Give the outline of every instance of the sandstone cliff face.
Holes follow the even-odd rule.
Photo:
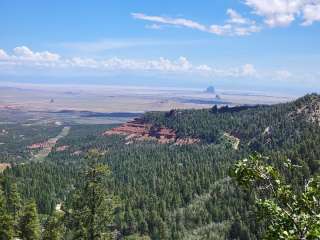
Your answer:
[[[177,145],[185,145],[199,143],[201,139],[191,138],[177,138],[176,132],[172,129],[167,128],[163,127],[158,127],[148,123],[146,123],[141,119],[135,119],[135,120],[125,123],[117,127],[107,131],[103,135],[107,136],[114,135],[122,135],[126,136],[125,140],[127,140],[126,144],[131,144],[135,141],[143,141],[154,140],[161,144],[166,144],[173,143]]]

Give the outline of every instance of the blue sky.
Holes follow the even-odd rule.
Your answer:
[[[265,89],[270,90],[307,92],[320,90],[320,0],[242,0],[154,1],[141,0],[75,1],[35,1],[1,0],[0,5],[0,24],[1,28],[0,47],[0,82],[17,82],[93,84],[117,84],[155,86],[200,87],[212,84],[220,88],[255,90]]]

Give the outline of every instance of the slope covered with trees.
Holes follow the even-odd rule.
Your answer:
[[[100,152],[99,163],[107,164],[112,172],[103,186],[108,192],[117,197],[117,202],[108,229],[121,239],[242,239],[260,239],[266,230],[265,223],[256,221],[255,214],[254,195],[240,189],[229,176],[230,170],[237,160],[242,159],[256,151],[271,157],[269,161],[296,189],[303,188],[306,179],[319,174],[320,160],[320,128],[317,116],[320,97],[314,93],[290,103],[267,106],[227,108],[215,108],[200,110],[173,110],[169,112],[150,112],[143,116],[143,120],[154,125],[167,127],[175,130],[178,136],[200,138],[202,143],[190,145],[158,144],[152,141],[139,141],[128,145],[125,136],[103,136],[103,132],[112,126],[100,125],[73,125],[68,136],[60,140],[56,147],[69,146],[62,151],[53,150],[43,162],[16,165],[4,171],[1,184],[5,196],[9,196],[12,183],[16,184],[22,200],[35,199],[40,215],[40,223],[44,226],[54,226],[58,218],[63,223],[59,232],[63,234],[54,239],[72,239],[78,229],[82,235],[87,232],[67,222],[68,211],[76,212],[82,207],[86,207],[84,199],[81,205],[74,204],[74,200],[84,196],[82,191],[86,189],[86,177],[81,173],[87,164],[86,155],[91,148]],[[299,168],[293,173],[287,170],[283,164],[288,159]],[[62,204],[63,219],[56,215],[56,206]],[[230,141],[230,136],[239,140],[239,145],[236,149]],[[11,217],[14,211],[7,211]],[[82,217],[75,222],[81,223]]]

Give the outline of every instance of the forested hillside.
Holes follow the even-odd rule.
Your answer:
[[[47,158],[39,162],[25,162],[6,169],[1,176],[3,195],[7,200],[7,214],[18,217],[32,208],[32,203],[23,208],[25,201],[35,199],[41,222],[46,227],[57,211],[66,217],[58,217],[60,224],[57,228],[61,234],[58,239],[73,239],[76,235],[77,221],[70,222],[67,215],[77,210],[74,201],[86,184],[83,172],[88,163],[86,155],[90,149],[96,149],[100,153],[99,162],[109,166],[111,173],[103,183],[104,188],[118,199],[112,210],[113,222],[106,227],[120,239],[261,239],[265,229],[263,221],[256,221],[252,195],[242,191],[229,176],[230,170],[236,161],[256,152],[269,156],[269,163],[279,170],[297,188],[302,187],[306,179],[319,174],[320,166],[320,135],[319,114],[320,96],[313,93],[290,103],[267,106],[223,108],[214,107],[202,110],[173,110],[169,112],[148,112],[143,117],[144,121],[158,127],[162,126],[175,130],[178,137],[192,137],[201,139],[200,143],[188,145],[159,144],[155,141],[135,141],[129,145],[124,136],[103,136],[104,131],[114,126],[102,125],[72,125],[70,133],[59,141]],[[10,195],[20,195],[23,201],[19,203],[19,209],[25,209],[15,213],[10,205]],[[293,164],[300,166],[293,172],[288,172],[283,164],[289,158]],[[19,150],[18,146],[12,145],[10,152]],[[20,232],[18,225],[15,231]]]

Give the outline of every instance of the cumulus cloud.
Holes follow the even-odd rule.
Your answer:
[[[245,4],[253,9],[253,12],[258,15],[263,17],[266,24],[271,27],[286,26],[290,25],[294,21],[301,16],[303,19],[302,25],[310,25],[316,21],[320,21],[320,0],[245,0]]]
[[[134,59],[114,57],[106,58],[68,57],[59,56],[59,54],[45,51],[42,52],[34,51],[27,47],[23,46],[14,48],[11,52],[7,52],[3,49],[0,49],[0,74],[24,74],[24,73],[37,75],[53,74],[81,74],[103,75],[107,76],[111,74],[133,74],[154,76],[154,75],[187,77],[217,79],[239,79],[241,82],[244,79],[249,80],[270,79],[276,81],[284,81],[289,82],[308,79],[308,81],[318,81],[319,77],[310,72],[310,76],[302,76],[301,73],[292,73],[285,69],[264,71],[263,69],[257,69],[253,63],[245,63],[238,66],[222,67],[203,63],[201,64],[195,64],[186,57],[182,56],[176,59],[170,59],[162,57],[154,59]]]
[[[19,59],[22,60],[41,61],[46,61],[50,62],[59,60],[60,56],[57,54],[46,51],[42,52],[35,52],[31,51],[28,47],[24,46],[20,46],[13,49],[14,56]]]
[[[242,68],[242,74],[245,76],[254,76],[257,72],[255,68],[252,64],[245,64]]]
[[[133,13],[131,14],[134,19],[137,19],[151,22],[155,24],[156,28],[152,29],[159,29],[163,25],[169,25],[189,28],[204,32],[206,32],[218,35],[233,36],[240,36],[249,35],[252,33],[258,32],[262,29],[257,26],[255,22],[240,15],[239,13],[232,9],[228,9],[226,13],[229,17],[226,21],[225,24],[221,25],[214,24],[210,26],[205,25],[188,19],[182,18],[173,18],[158,16],[152,16],[141,13]]]
[[[235,36],[244,36],[249,35],[253,33],[260,32],[262,28],[255,25],[248,26],[242,27],[244,26],[235,26],[228,24],[224,24],[226,25],[211,25],[210,28],[210,32],[216,34],[216,35]]]
[[[200,76],[213,77],[256,77],[257,71],[252,64],[245,64],[242,66],[222,69],[204,64],[197,65],[189,61],[186,57],[182,56],[175,60],[171,60],[166,58],[153,59],[149,60],[143,59],[129,59],[116,57],[105,59],[98,59],[79,57],[64,58],[57,54],[46,51],[42,52],[36,52],[24,46],[14,48],[11,55],[0,49],[0,73],[9,67],[13,70],[22,70],[20,69],[35,70],[42,69],[46,70],[48,68],[53,69],[58,72],[67,70],[77,72],[77,70],[104,72],[106,73],[115,72],[131,72],[129,71],[144,73],[176,74],[189,75],[191,74]]]
[[[303,13],[304,23],[303,21],[302,25],[307,26],[313,24],[313,22],[318,21],[320,21],[320,0],[317,5],[314,5],[310,4],[306,5],[303,9]]]
[[[197,68],[197,70],[201,71],[208,72],[212,71],[212,68],[210,66],[203,64],[205,65],[199,65]]]
[[[9,58],[8,54],[2,49],[0,49],[0,60],[5,60]]]
[[[148,25],[145,27],[152,29],[161,29],[164,25],[184,27],[221,36],[244,36],[259,32],[262,30],[263,26],[276,27],[283,27],[288,26],[297,19],[300,19],[300,24],[303,26],[307,26],[312,24],[315,22],[320,21],[320,0],[239,0],[249,7],[253,10],[251,13],[262,17],[264,22],[259,24],[252,20],[243,16],[234,9],[227,9],[226,14],[228,17],[223,24],[213,24],[210,26],[185,18],[175,18],[160,16],[153,16],[142,13],[132,13],[132,18],[146,21],[154,23],[152,25]]]
[[[196,69],[195,66],[190,63],[186,57],[181,57],[173,61],[165,58],[161,58],[153,60],[135,60],[131,59],[113,58],[108,59],[101,61],[101,67],[105,69],[112,70],[118,70],[141,71],[151,71],[171,73],[173,72],[178,73],[185,73],[192,72]]]

